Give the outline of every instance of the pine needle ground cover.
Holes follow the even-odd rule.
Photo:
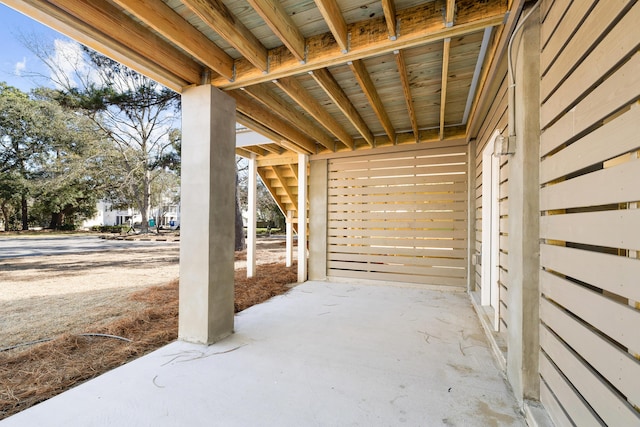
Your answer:
[[[54,396],[64,391],[156,349],[177,339],[178,321],[178,281],[174,280],[164,285],[149,287],[132,293],[129,297],[135,304],[136,309],[106,323],[102,322],[86,329],[91,332],[83,335],[62,334],[49,341],[0,352],[0,420]],[[282,262],[257,265],[256,278],[246,279],[246,269],[235,269],[235,311],[239,312],[251,306],[265,301],[274,296],[285,293],[297,279],[297,270],[295,264],[287,269]]]

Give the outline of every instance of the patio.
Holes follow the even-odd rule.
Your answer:
[[[236,316],[234,335],[209,347],[181,342],[176,342],[1,422],[1,426],[50,425],[118,426],[237,425],[319,426],[338,425],[435,425],[491,426],[525,425],[511,391],[495,365],[487,342],[467,294],[414,287],[318,282],[308,282],[292,289],[290,293],[249,309]]]

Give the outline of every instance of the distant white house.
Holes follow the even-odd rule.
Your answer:
[[[82,228],[89,228],[95,226],[114,226],[126,224],[140,224],[142,220],[142,216],[139,211],[132,208],[124,209],[113,209],[112,204],[106,201],[99,201],[96,206],[97,212],[94,217],[83,221]],[[180,205],[168,204],[162,206],[151,208],[149,220],[153,219],[155,224],[161,227],[174,229],[180,225]]]

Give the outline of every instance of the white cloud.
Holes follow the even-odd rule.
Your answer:
[[[26,69],[26,61],[27,63],[26,57],[23,57],[23,60],[19,62],[16,63],[14,67],[14,74],[18,76],[21,76],[23,71]]]

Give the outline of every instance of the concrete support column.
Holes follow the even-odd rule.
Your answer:
[[[310,214],[309,223],[309,280],[325,280],[327,276],[327,219],[328,189],[327,185],[328,173],[328,161],[326,160],[314,160],[310,162],[309,193],[309,210]]]
[[[185,89],[182,95],[182,129],[181,228],[179,306],[179,339],[189,342],[211,344],[233,333],[234,321],[234,265],[235,175],[235,100],[209,84]]]
[[[527,399],[539,400],[539,380],[538,371],[539,349],[539,272],[540,268],[539,253],[539,152],[540,130],[539,113],[540,109],[539,88],[540,77],[539,68],[539,8],[532,14],[514,41],[512,54],[515,74],[515,105],[509,105],[515,108],[515,153],[509,158],[509,252],[508,256],[509,274],[507,376],[519,401]]]
[[[298,282],[302,283],[307,280],[307,178],[308,156],[304,154],[299,154],[298,157],[298,263],[297,267],[298,271]]]
[[[286,213],[286,267],[291,267],[293,262],[293,211],[289,210]]]
[[[247,277],[250,278],[254,277],[256,273],[256,238],[257,216],[257,167],[256,156],[253,152],[248,160],[248,212],[247,235]]]

